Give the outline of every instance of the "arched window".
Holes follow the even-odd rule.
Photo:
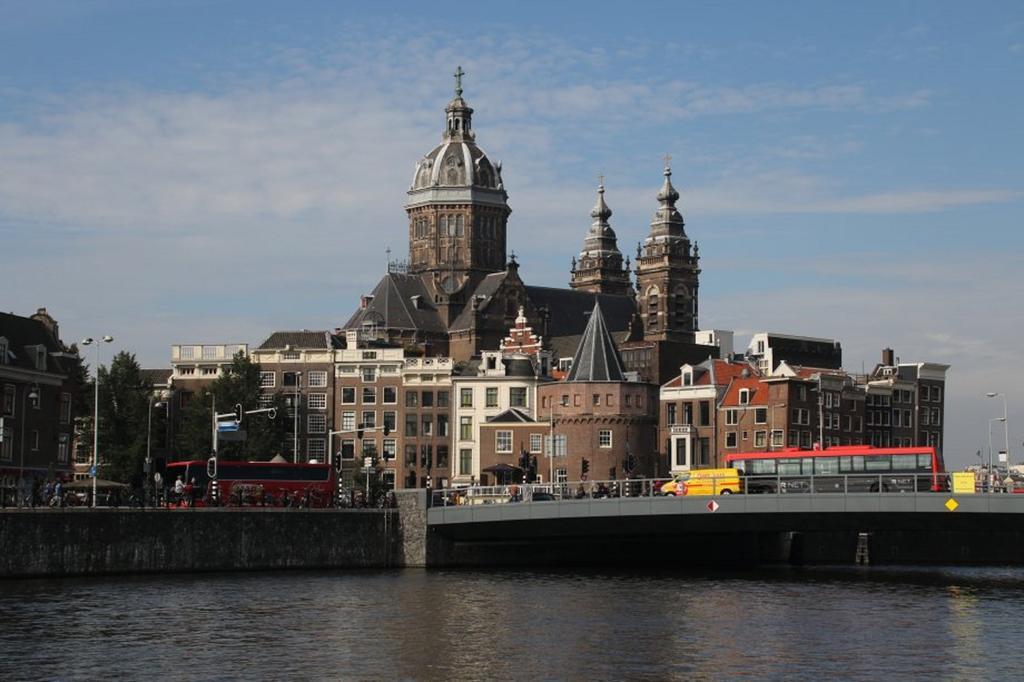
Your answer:
[[[646,290],[648,327],[656,327],[657,321],[659,309],[660,297],[660,290],[656,285],[652,285]]]

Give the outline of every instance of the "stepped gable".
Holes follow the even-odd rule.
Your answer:
[[[622,363],[604,319],[599,302],[595,302],[590,318],[575,356],[567,381],[610,382],[624,382],[625,378]]]

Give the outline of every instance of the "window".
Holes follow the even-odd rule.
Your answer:
[[[343,431],[353,431],[355,428],[355,412],[350,411],[342,412],[341,429]]]
[[[437,391],[437,408],[447,408],[449,405],[449,393],[446,389],[442,391]]]
[[[473,403],[472,388],[460,388],[460,407],[472,407]]]
[[[558,435],[554,437],[554,456],[567,456],[567,436],[563,435]],[[552,440],[550,436],[545,436],[544,439],[546,453],[550,453],[552,448]]]
[[[310,460],[325,461],[326,459],[326,440],[319,438],[312,439],[307,439],[307,455]]]
[[[932,402],[940,402],[942,399],[942,388],[938,386],[934,386],[930,388],[931,397]]]
[[[16,392],[16,387],[12,384],[5,384],[4,388],[3,403],[3,414],[9,416],[15,416]],[[4,442],[8,442],[6,438]]]
[[[669,403],[666,407],[666,420],[669,425],[675,425],[677,417],[677,407],[675,403]]]
[[[385,438],[382,443],[382,455],[383,459],[388,460],[396,459],[397,455],[397,447],[396,440],[391,438]]]
[[[410,390],[405,393],[405,407],[410,408],[418,407],[419,403],[419,393],[415,391]]]
[[[798,389],[798,400],[802,402],[806,402],[807,398],[807,386],[799,386]]]
[[[543,443],[543,438],[542,434],[536,433],[532,433],[530,436],[530,453],[539,453],[542,451]]]
[[[341,400],[342,404],[354,404],[356,401],[356,395],[354,387],[342,387]]]
[[[449,437],[449,417],[445,414],[437,414],[437,436],[445,438]]]
[[[12,461],[13,455],[13,428],[8,427],[3,429],[3,441],[0,445],[0,461]]]
[[[601,398],[600,394],[594,393],[596,394],[592,394],[592,405],[597,406],[601,405]]]
[[[488,387],[485,391],[485,407],[498,407],[498,389],[495,387]]]
[[[397,425],[397,414],[393,411],[385,411],[383,414],[383,421],[382,425],[387,429],[389,433],[396,431]]]
[[[195,373],[195,367],[189,367],[187,368],[179,368],[179,374],[182,376],[193,376]]]
[[[515,407],[527,407],[527,391],[526,387],[510,387],[510,406]]]
[[[755,408],[754,412],[755,416],[754,420],[755,424],[767,424],[767,408]]]
[[[275,388],[276,375],[274,371],[260,371],[260,388]]]
[[[709,401],[701,401],[699,405],[699,411],[700,421],[699,425],[704,426],[710,425],[710,405]]]
[[[327,398],[326,393],[312,393],[307,395],[307,404],[310,409],[317,409],[322,410],[326,409]]]
[[[285,387],[297,387],[301,386],[301,372],[284,372],[282,384]]]
[[[322,388],[327,386],[327,371],[309,371],[309,380],[308,387]]]
[[[342,459],[349,460],[354,459],[355,455],[355,443],[354,439],[343,439],[341,442],[341,448],[340,453]]]
[[[301,359],[301,352],[292,350],[288,350],[281,353],[282,360],[291,361],[296,361]],[[203,357],[207,358],[208,356],[206,347],[204,347]]]
[[[496,432],[496,453],[503,453],[507,454],[512,452],[512,431],[500,430]]]
[[[437,459],[436,463],[437,467],[447,469],[449,463],[448,460],[448,445],[437,445],[436,452]]]
[[[307,433],[326,433],[326,415],[322,414],[309,414],[307,417]]]
[[[940,409],[938,408],[931,408],[931,420],[933,426],[938,426],[941,424]]]
[[[424,437],[429,437],[433,435],[433,419],[429,414],[425,414],[422,417],[421,427],[422,425],[421,435]]]
[[[727,409],[726,412],[726,425],[734,425],[738,424],[739,411],[735,409]]]
[[[377,376],[376,367],[363,367],[360,369],[362,381],[365,383],[371,383],[376,381]]]
[[[758,448],[762,448],[766,447],[767,439],[767,433],[764,431],[755,431],[754,442],[754,446]]]
[[[693,386],[693,375],[692,371],[687,371],[682,373],[681,378],[682,376],[682,386]]]
[[[60,423],[67,424],[71,422],[71,395],[68,393],[62,393],[60,397]]]
[[[382,388],[383,398],[383,404],[397,404],[397,387],[393,386],[385,386]]]
[[[218,369],[215,367],[203,367],[201,370],[201,374],[204,376],[213,376],[218,373]]]
[[[460,428],[459,439],[465,441],[473,441],[473,432],[472,417],[460,417]]]
[[[432,408],[434,405],[434,393],[431,391],[422,391],[421,402],[422,407],[427,408]]]
[[[733,431],[726,432],[726,448],[737,448],[737,432]]]
[[[64,464],[68,463],[69,457],[69,438],[68,434],[60,434],[58,444],[58,462]]]
[[[376,404],[376,389],[373,387],[364,387],[362,390],[362,404]]]
[[[373,411],[362,411],[362,423],[365,428],[374,428],[376,425],[376,413]]]
[[[404,450],[404,464],[413,468],[416,464],[417,449],[415,444],[406,444]]]
[[[750,390],[745,388],[739,390],[739,404],[744,405],[749,404],[750,398]]]
[[[783,443],[783,432],[780,428],[775,430],[773,430],[771,435],[772,447],[782,447]]]
[[[608,448],[612,447],[612,430],[599,430],[599,447],[604,448]]]
[[[459,474],[467,476],[472,474],[472,449],[460,449],[459,470]]]
[[[405,437],[417,437],[418,423],[417,416],[414,414],[407,414],[405,420]]]

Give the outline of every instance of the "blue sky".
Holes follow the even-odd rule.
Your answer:
[[[273,329],[338,327],[383,271],[386,246],[403,255],[406,229],[402,205],[415,161],[438,141],[457,63],[468,72],[464,85],[481,146],[502,162],[512,209],[510,238],[528,282],[562,286],[587,228],[598,173],[604,173],[621,249],[632,254],[654,211],[663,154],[670,153],[690,236],[700,243],[703,258],[701,326],[736,330],[740,343],[760,329],[830,337],[842,340],[848,369],[871,368],[887,344],[903,359],[951,363],[946,451],[964,463],[987,444],[986,420],[998,410],[985,391],[1008,393],[1014,461],[1024,457],[1024,404],[1014,345],[1024,331],[1020,277],[1022,258],[1024,7],[1018,3],[609,3],[505,3],[498,9],[469,3],[11,2],[0,4],[0,269],[4,274],[5,309],[24,314],[44,305],[60,320],[65,338],[111,333],[147,366],[167,365],[172,342],[261,342]]]

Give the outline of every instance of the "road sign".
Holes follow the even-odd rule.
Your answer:
[[[960,505],[955,499],[951,498],[943,505],[951,512],[955,511]]]
[[[234,431],[219,432],[218,439],[221,442],[239,442],[247,440],[247,434],[246,430],[238,429]]]
[[[95,477],[97,474],[97,469],[95,465],[90,467],[89,472],[90,477]]]
[[[237,432],[239,429],[239,425],[238,421],[221,421],[217,423],[217,432],[222,433]]]
[[[373,457],[369,456],[365,457],[364,458],[364,468],[372,468],[373,466]]]
[[[711,500],[706,506],[707,510],[712,513],[717,511],[720,506],[715,500]]]

